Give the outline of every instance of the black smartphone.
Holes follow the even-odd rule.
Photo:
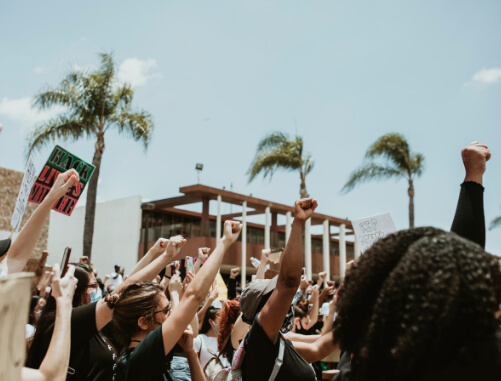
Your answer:
[[[68,267],[69,260],[71,253],[71,247],[66,247],[64,251],[63,257],[61,263],[60,270],[61,274],[60,277],[62,278],[66,274]]]
[[[270,254],[279,253],[283,252],[284,248],[278,248],[280,249],[275,249],[270,252]]]

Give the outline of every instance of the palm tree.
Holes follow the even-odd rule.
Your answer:
[[[302,199],[308,197],[305,180],[307,174],[312,170],[314,162],[309,154],[303,155],[303,139],[298,136],[291,140],[287,134],[280,132],[273,132],[261,140],[258,145],[256,155],[247,173],[249,176],[249,183],[260,173],[263,172],[263,178],[269,176],[271,180],[273,174],[279,167],[291,171],[299,171],[300,177],[300,195]]]
[[[141,141],[146,149],[152,136],[153,124],[150,114],[142,110],[136,110],[132,108],[132,101],[134,92],[129,83],[119,83],[115,75],[116,67],[111,54],[100,53],[101,63],[98,69],[90,72],[78,70],[70,72],[58,87],[45,89],[34,97],[34,105],[41,109],[46,109],[56,105],[64,106],[67,110],[49,121],[39,126],[28,138],[27,156],[53,141],[61,139],[75,141],[82,138],[95,138],[95,151],[92,163],[96,168],[94,174],[89,181],[87,197],[83,244],[83,254],[91,258],[98,179],[102,158],[105,148],[105,134],[112,126],[120,133],[127,135],[136,141]]]
[[[499,226],[501,226],[501,216],[499,216],[495,218],[491,221],[489,228],[489,230],[491,230]]]
[[[350,191],[358,184],[369,180],[378,180],[392,178],[405,178],[408,182],[409,210],[409,227],[414,228],[414,180],[422,174],[424,167],[424,156],[419,153],[412,153],[408,143],[403,135],[396,133],[390,133],[380,137],[377,141],[372,144],[366,152],[365,159],[371,160],[351,173],[349,180],[342,189],[342,192],[346,193]]]

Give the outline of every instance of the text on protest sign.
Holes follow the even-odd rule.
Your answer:
[[[31,189],[36,178],[36,167],[30,155],[28,162],[26,170],[24,174],[21,186],[16,203],[14,212],[11,219],[11,225],[16,232],[18,231],[24,214],[30,192]]]
[[[73,168],[79,173],[79,181],[75,186],[71,187],[63,197],[56,202],[52,209],[63,214],[70,216],[74,209],[78,200],[96,167],[84,161],[57,145],[50,155],[48,160],[41,172],[32,188],[28,201],[39,204],[44,200],[60,173],[62,173]]]
[[[371,246],[377,240],[384,237],[389,234],[396,232],[396,228],[390,213],[389,212],[352,221],[352,225],[362,253]]]

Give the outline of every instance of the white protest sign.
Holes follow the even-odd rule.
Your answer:
[[[389,234],[396,232],[396,228],[390,213],[389,212],[381,214],[352,221],[352,225],[362,253],[373,244],[377,240],[384,237]]]
[[[26,169],[18,196],[14,212],[11,221],[11,225],[16,232],[18,231],[24,214],[30,192],[33,185],[37,177],[37,171],[33,161],[32,162],[31,155],[28,160],[27,168]]]

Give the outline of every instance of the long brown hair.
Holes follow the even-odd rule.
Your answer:
[[[150,282],[138,282],[128,285],[119,295],[111,294],[106,297],[105,300],[109,307],[113,309],[113,323],[116,330],[117,337],[124,345],[128,345],[132,336],[136,335],[140,330],[138,323],[138,318],[143,317],[154,320],[154,313],[157,308],[159,300],[159,295],[163,293],[163,289],[157,284]]]

